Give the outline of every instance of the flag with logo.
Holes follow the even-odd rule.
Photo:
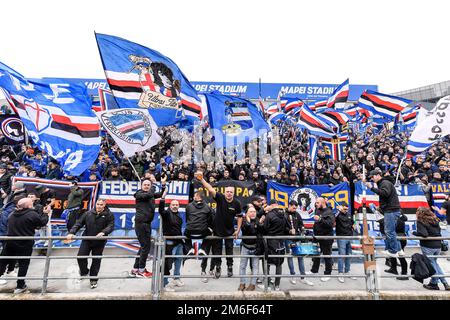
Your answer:
[[[345,156],[345,147],[347,144],[348,139],[348,135],[346,134],[340,134],[342,135],[337,135],[331,138],[326,137],[322,137],[321,139],[324,150],[326,157],[330,159],[339,161],[344,160]]]
[[[215,146],[219,148],[240,145],[258,137],[270,131],[270,127],[260,113],[255,105],[250,101],[237,97],[215,93],[209,93],[205,95],[207,103],[210,126],[215,139]]]
[[[38,148],[45,151],[60,163],[65,173],[69,175],[78,176],[92,165],[98,157],[100,146],[100,125],[92,110],[92,102],[87,93],[85,86],[74,84],[49,85],[38,81],[28,81],[20,74],[0,62],[0,85],[7,94],[14,105],[14,110],[20,117],[29,135]]]
[[[133,156],[136,152],[145,151],[158,143],[161,138],[156,132],[157,128],[155,122],[152,118],[149,113],[144,110],[128,108],[129,109],[117,109],[95,113],[104,129],[108,132],[123,152],[125,156],[129,157]]]
[[[435,143],[439,141],[446,136],[450,134],[450,96],[446,96],[441,98],[433,109],[428,111],[415,128],[409,139],[407,147],[407,157],[412,157],[425,151]]]
[[[0,130],[5,138],[7,143],[11,145],[25,143],[25,136],[23,123],[19,117],[15,115],[0,115]]]
[[[167,126],[177,124],[181,127],[190,127],[197,121],[201,119],[201,101],[196,91],[176,64],[169,58],[154,50],[118,37],[101,34],[96,34],[97,41],[107,81],[117,103],[120,108],[141,108],[147,110],[153,118],[158,126]]]

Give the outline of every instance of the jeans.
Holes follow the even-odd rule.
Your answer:
[[[246,285],[251,284],[256,285],[256,282],[257,278],[255,277],[249,278],[243,277],[246,275],[246,271],[248,262],[249,260],[252,267],[252,275],[255,276],[258,274],[258,267],[259,259],[258,257],[252,258],[246,257],[242,257],[240,261],[240,269],[239,273],[241,277],[240,283]],[[243,246],[241,246],[241,255],[254,255],[256,250],[257,249],[254,249],[250,250]]]
[[[174,276],[179,276],[180,274],[181,267],[182,263],[182,258],[167,258],[165,262],[164,273],[166,275],[170,275],[170,271],[172,263],[174,263]],[[181,243],[176,245],[170,244],[173,241],[167,240],[166,245],[166,254],[169,255],[183,255],[183,244]],[[168,278],[164,278],[164,286],[165,286],[169,283],[169,279]],[[176,279],[178,278],[173,278]]]
[[[338,239],[337,242],[339,255],[352,255],[351,240],[343,239]],[[338,258],[338,272],[341,273],[347,273],[350,271],[351,259],[350,257],[346,258],[340,258],[342,257]],[[344,269],[344,265],[345,263],[345,267]]]
[[[394,212],[386,212],[384,215],[385,230],[386,240],[386,250],[390,252],[391,253],[395,253],[399,251],[400,251],[400,244],[398,240],[397,241],[396,226],[397,222],[399,217],[400,217],[400,213],[401,212],[398,211]]]
[[[440,253],[441,249],[439,248],[430,248],[421,246],[422,253],[427,256],[438,256]],[[435,275],[443,275],[444,273],[437,262],[437,258],[429,257],[431,263],[435,269],[436,273]],[[440,280],[442,284],[447,284],[446,278],[442,277],[438,277],[440,278],[431,278],[430,283],[430,284],[437,285],[439,281]]]
[[[299,269],[301,275],[305,275],[306,273],[305,274],[304,258],[300,256],[298,257],[297,257]],[[289,257],[287,259],[288,265],[290,272],[291,275],[295,275],[295,270],[294,265],[293,258]],[[294,243],[290,240],[285,240],[285,243],[286,251],[289,255],[291,253],[290,244]]]

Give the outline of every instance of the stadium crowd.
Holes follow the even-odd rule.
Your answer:
[[[158,132],[162,138],[160,142],[150,149],[127,159],[112,139],[107,136],[102,137],[102,147],[96,163],[78,177],[65,175],[57,161],[49,157],[45,152],[29,144],[8,145],[4,137],[0,137],[0,204],[2,211],[0,226],[0,235],[7,235],[9,217],[13,212],[32,209],[30,204],[19,200],[27,196],[21,183],[12,184],[12,177],[39,177],[48,179],[72,181],[74,186],[68,209],[76,207],[76,183],[106,180],[138,181],[137,174],[144,181],[151,181],[136,199],[137,203],[165,197],[164,189],[156,195],[152,186],[157,181],[165,182],[173,180],[194,181],[194,187],[201,184],[210,191],[218,205],[217,212],[202,209],[203,195],[194,189],[192,196],[193,212],[202,214],[194,222],[187,216],[190,239],[200,239],[212,234],[222,236],[237,236],[241,230],[243,235],[257,235],[259,229],[270,235],[296,235],[303,232],[303,224],[296,210],[297,204],[294,200],[285,211],[275,203],[264,203],[268,180],[294,186],[326,184],[334,185],[347,181],[353,191],[355,182],[363,180],[363,164],[367,174],[367,180],[378,171],[383,178],[394,183],[397,175],[402,184],[415,183],[421,184],[431,206],[430,182],[450,182],[450,141],[448,137],[432,146],[426,154],[405,160],[398,173],[399,167],[404,156],[408,137],[406,133],[394,133],[386,127],[381,129],[369,126],[364,132],[350,130],[344,158],[340,161],[330,159],[319,145],[316,161],[312,164],[309,153],[308,134],[295,127],[285,124],[280,128],[280,164],[276,171],[262,173],[260,168],[266,164],[259,158],[257,164],[250,164],[250,156],[232,163],[218,166],[203,161],[178,163],[172,156],[176,144],[181,141],[182,136],[175,127],[159,128]],[[352,213],[345,207],[339,208],[340,213],[336,218],[330,211],[324,198],[318,198],[316,205],[314,235],[333,235],[333,228],[341,235],[351,235],[353,224]],[[232,190],[225,190],[225,195],[215,192],[210,184],[228,180],[255,181],[256,192],[251,205],[243,207],[234,199]],[[35,228],[46,224],[48,219],[41,217],[51,212],[51,203],[47,202],[49,190],[36,190],[34,203],[40,205],[40,220],[35,222]],[[165,235],[181,235],[181,226],[176,218],[178,207],[172,203],[162,219],[175,226],[165,228]],[[144,268],[149,249],[148,239],[140,241],[145,243],[130,275],[147,277],[151,274]],[[207,255],[211,249],[213,254],[221,254],[223,244],[221,240],[209,243],[205,240],[198,254]],[[154,210],[154,204],[142,206],[142,226],[140,237],[147,232],[146,226],[154,217],[147,212]],[[221,259],[213,259],[209,274],[217,278],[221,276]],[[76,233],[84,224],[87,228],[88,220],[75,219],[70,222],[69,233]],[[243,241],[243,254],[257,254],[257,242]],[[257,259],[241,259],[240,272],[244,275],[249,260],[254,272],[258,265]],[[238,290],[255,290],[256,279],[242,280]],[[105,235],[111,232],[111,223],[99,229],[94,224],[91,235],[101,234]],[[339,274],[350,272],[350,259],[339,260]],[[279,248],[288,248],[290,243],[268,242],[269,250],[275,251]],[[330,255],[332,242],[319,241],[321,252]],[[328,281],[327,275],[331,274],[332,259],[325,259],[325,272],[322,281]],[[179,242],[170,243],[167,253],[180,254]],[[339,243],[340,254],[351,254],[347,243]],[[269,263],[276,265],[276,274],[281,274],[282,257]],[[15,266],[10,263],[6,272],[7,264],[1,264],[0,273],[13,272]],[[232,276],[233,258],[227,258],[227,275]],[[300,275],[306,274],[303,258],[298,258]],[[226,254],[232,254],[233,242],[225,240]],[[311,272],[318,273],[320,259],[315,259]],[[295,274],[293,259],[288,259],[290,274]],[[104,200],[97,207],[97,214],[104,214]],[[24,282],[20,282],[17,289],[18,294],[26,288]],[[202,273],[207,282],[206,262],[204,258]],[[86,261],[81,261],[83,275],[87,275]],[[96,276],[101,264],[96,260],[95,273],[89,275]],[[279,290],[280,278],[275,278],[274,289]],[[99,250],[85,245],[82,252]],[[175,272],[180,272],[180,261],[175,261]],[[182,281],[176,278],[171,284],[182,285]],[[301,278],[306,285],[314,285],[311,281]],[[26,274],[27,265],[22,267],[20,274]],[[98,285],[95,278],[91,283],[92,289]],[[437,282],[432,282],[428,288],[436,288]],[[237,230],[234,229],[234,216],[238,222]],[[166,281],[166,288],[170,291],[170,284]],[[427,228],[420,228],[423,235]],[[391,262],[391,274],[395,268]],[[169,274],[170,268],[166,268],[165,274]],[[88,219],[80,215],[76,218]],[[443,283],[448,288],[444,278]],[[194,253],[189,249],[188,254]]]

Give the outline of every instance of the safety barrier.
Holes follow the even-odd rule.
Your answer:
[[[302,256],[306,258],[344,258],[361,259],[364,264],[364,274],[349,274],[327,275],[327,277],[335,278],[339,277],[348,278],[352,277],[365,279],[366,291],[375,299],[379,299],[379,288],[378,283],[381,278],[394,278],[399,276],[411,278],[413,275],[381,275],[377,273],[376,260],[388,258],[388,256],[375,254],[374,239],[384,239],[380,237],[373,237],[369,239],[364,236],[265,236],[262,238],[268,240],[273,239],[299,241],[326,240],[337,240],[341,239],[350,240],[359,240],[363,243],[362,254],[340,255],[312,255]],[[0,237],[0,241],[11,240],[49,240],[46,256],[0,256],[0,259],[38,259],[45,260],[45,265],[42,277],[31,276],[23,277],[9,277],[8,280],[42,280],[41,294],[46,294],[49,280],[67,280],[67,277],[55,276],[49,276],[50,265],[52,260],[62,259],[95,258],[108,259],[117,258],[136,259],[138,255],[132,255],[70,256],[52,256],[52,245],[54,240],[65,240],[67,237],[60,236],[56,237]],[[193,258],[189,255],[165,255],[165,240],[176,240],[187,239],[183,236],[165,237],[159,232],[157,237],[152,239],[154,243],[154,250],[153,255],[149,255],[153,261],[152,271],[151,292],[153,299],[159,300],[164,289],[164,279],[177,278],[213,278],[213,275],[164,275],[164,266],[168,258]],[[265,255],[231,255],[221,254],[217,255],[195,256],[200,259],[213,258],[244,258],[257,257],[263,260],[263,273],[256,275],[233,275],[232,278],[264,278],[264,292],[269,292],[269,278],[286,278],[299,277],[299,275],[282,274],[278,275],[268,274],[268,262]],[[124,236],[113,236],[95,237],[82,236],[73,238],[73,240],[136,240],[136,237]],[[93,277],[88,276],[78,277],[82,279],[134,279],[127,276],[115,275],[104,275]],[[450,240],[450,237],[431,237],[427,238],[415,237],[398,237],[399,240]],[[267,258],[298,258],[290,254],[282,255],[268,255]],[[234,239],[234,237],[225,237],[209,236],[204,239],[213,240]],[[318,278],[324,276],[317,274],[304,274],[301,278]],[[439,256],[427,256],[434,258],[450,258],[450,255],[441,255]],[[450,277],[450,274],[439,274],[432,277]],[[256,237],[243,236],[238,239],[256,239]],[[409,254],[403,258],[412,258]]]

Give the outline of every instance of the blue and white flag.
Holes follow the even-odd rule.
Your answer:
[[[13,102],[15,111],[20,117],[29,135],[38,148],[47,152],[50,156],[58,161],[66,174],[78,176],[91,166],[97,158],[99,153],[101,140],[99,135],[100,125],[91,108],[92,103],[87,93],[85,86],[70,84],[49,85],[38,81],[29,82],[20,74],[8,67],[0,63],[0,87],[4,89],[9,98]]]
[[[310,109],[307,105],[303,105],[299,114],[298,119],[298,127],[308,130],[312,134],[322,137],[331,137],[335,135],[332,126],[324,119],[318,114]]]
[[[281,112],[275,112],[268,118],[268,122],[274,125],[278,125],[281,123],[285,123],[283,122],[287,119],[287,115]]]
[[[440,99],[434,108],[426,113],[425,117],[418,123],[411,135],[407,147],[407,157],[412,157],[425,151],[435,143],[439,141],[444,137],[450,134],[450,95]]]
[[[136,152],[145,151],[158,143],[161,138],[156,131],[158,130],[155,122],[146,110],[129,108],[127,109],[118,109],[100,112],[95,113],[101,124],[107,131],[118,145],[126,157],[132,157]]]
[[[318,141],[317,142],[318,138],[313,135],[309,135],[309,154],[313,167],[315,167],[317,155]]]
[[[259,112],[257,107],[254,104],[247,100],[232,96],[212,93],[205,95],[208,107],[208,114],[210,122],[210,126],[215,140],[215,144],[217,148],[227,147],[235,145],[240,145],[258,137],[261,135],[270,131],[270,127]]]
[[[345,102],[346,104],[349,94],[349,79],[347,79],[336,88],[328,99],[326,104],[327,108],[343,109],[345,106]]]
[[[201,101],[196,91],[176,64],[169,58],[154,50],[118,37],[96,33],[96,37],[108,84],[120,108],[138,108],[147,109],[150,114],[159,126],[167,126],[177,124],[181,127],[189,127],[201,119]]]
[[[383,117],[393,120],[395,116],[407,107],[412,101],[407,99],[395,96],[384,94],[370,90],[366,90],[360,97],[358,101],[359,106]]]

